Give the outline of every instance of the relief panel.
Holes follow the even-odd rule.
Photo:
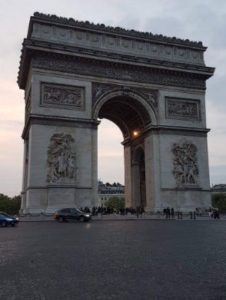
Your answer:
[[[72,145],[74,144],[74,140],[70,134],[56,133],[51,137],[50,142],[48,149],[48,154],[47,163],[48,167],[47,176],[47,182],[52,183],[61,183],[69,179],[76,179],[76,170],[75,166],[76,158],[75,154],[72,150]]]
[[[198,181],[199,171],[197,157],[197,148],[194,144],[189,142],[184,141],[182,142],[173,144],[172,148],[173,158],[173,170],[172,172],[176,181],[176,183],[178,187],[183,186],[196,186],[198,185]]]
[[[66,86],[57,84],[41,83],[41,106],[47,106],[61,108],[66,109],[85,110],[85,106],[84,87]]]
[[[200,106],[200,101],[198,100],[187,99],[173,98],[167,97],[165,98],[166,104],[166,118],[171,119],[191,120],[192,121],[196,120],[197,121],[201,121]]]

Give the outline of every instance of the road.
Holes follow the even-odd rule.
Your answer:
[[[132,220],[119,220],[115,221],[94,221],[90,223],[25,222],[21,222],[17,228],[0,228],[0,299],[21,300],[40,300],[64,299],[99,300],[118,299],[122,300],[181,299],[226,299],[226,222],[215,220],[202,221]]]

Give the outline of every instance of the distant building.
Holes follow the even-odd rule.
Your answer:
[[[125,188],[125,186],[119,183],[112,183],[114,184],[106,183],[101,182],[103,181],[98,181],[98,206],[105,206],[106,202],[111,198],[113,197],[124,198]]]
[[[212,186],[211,190],[212,194],[221,193],[226,193],[226,184],[217,184],[213,186]]]

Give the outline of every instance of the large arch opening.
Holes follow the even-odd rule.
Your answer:
[[[98,126],[98,180],[99,180],[105,183],[107,182],[112,183],[116,182],[124,185],[124,164],[123,147],[121,143],[123,139],[122,133],[116,124],[104,118]]]
[[[95,117],[100,120],[107,119],[117,125],[121,132],[123,137],[122,145],[124,146],[124,167],[125,199],[126,207],[147,207],[146,194],[145,158],[145,146],[144,148],[145,133],[148,127],[153,122],[150,115],[151,107],[148,107],[142,99],[133,97],[124,93],[122,94],[115,94],[102,97],[96,105],[94,112]]]
[[[147,125],[151,123],[151,119],[150,114],[146,107],[144,105],[139,98],[134,98],[129,95],[122,94],[113,92],[113,95],[109,94],[102,98],[97,103],[95,109],[94,117],[101,119],[105,118],[111,121],[117,125],[120,129],[123,135],[124,139],[132,139],[143,133]]]

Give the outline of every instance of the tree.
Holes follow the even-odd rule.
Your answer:
[[[107,207],[115,210],[118,211],[125,208],[125,201],[123,197],[111,197],[106,201],[105,206]]]
[[[21,207],[21,196],[16,196],[12,198],[8,197],[7,195],[1,194],[0,195],[0,211],[3,211],[9,214],[10,214],[14,215],[19,213],[20,205]]]
[[[226,193],[217,193],[212,195],[212,205],[214,208],[218,208],[220,212],[226,212]]]

